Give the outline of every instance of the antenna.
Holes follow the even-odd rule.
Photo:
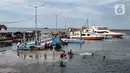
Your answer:
[[[92,19],[91,15],[90,18],[90,25],[93,26]]]
[[[57,33],[57,28],[58,20],[58,16],[62,14],[51,14],[55,16],[56,16],[56,31]]]
[[[87,17],[86,21],[86,25],[89,26],[89,22]]]

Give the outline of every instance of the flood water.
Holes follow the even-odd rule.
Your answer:
[[[62,49],[68,50],[66,49],[72,49],[75,54],[72,59],[68,60],[69,61],[65,63],[66,65],[66,67],[62,68],[58,66],[59,62],[41,62],[43,61],[37,62],[32,62],[27,59],[28,60],[24,60],[23,58],[17,56],[17,55],[16,51],[15,54],[8,51],[2,52],[0,52],[0,73],[36,73],[130,73],[130,44],[130,36],[128,35],[124,36],[124,39],[109,39],[101,41],[86,41],[86,43],[84,44],[70,44]],[[84,60],[79,54],[83,52],[89,52],[94,53],[94,56],[87,56]],[[5,59],[5,58],[2,58],[3,55],[7,54],[9,55],[13,55],[13,57],[8,57],[8,59],[6,58],[6,61],[7,59],[9,61],[5,63],[2,59]],[[106,59],[104,60],[103,61],[103,56],[106,56]],[[17,58],[19,58],[19,60],[17,61],[13,61]],[[10,62],[11,61],[13,62]]]

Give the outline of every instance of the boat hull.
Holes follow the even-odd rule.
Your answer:
[[[112,36],[114,38],[120,38],[124,35],[122,34],[105,34],[105,36]]]
[[[103,37],[81,37],[83,38],[77,37],[70,37],[73,39],[77,39],[90,40],[103,40],[105,38]]]
[[[84,40],[76,39],[63,39],[61,40],[65,40],[69,43],[73,43],[82,44],[84,43]]]
[[[104,39],[112,39],[114,37],[110,36],[106,36],[105,34]]]

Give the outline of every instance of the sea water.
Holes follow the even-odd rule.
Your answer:
[[[124,37],[123,35],[123,39],[109,39],[98,41],[87,41],[83,44],[69,44],[69,45],[64,47],[63,49],[68,49],[66,50],[72,49],[72,50],[75,54],[72,59],[71,59],[66,63],[66,67],[62,68],[58,66],[59,62],[51,63],[39,63],[25,64],[27,65],[17,63],[14,65],[6,65],[0,64],[0,70],[3,70],[3,68],[9,68],[10,66],[11,70],[8,72],[13,73],[47,73],[130,73],[130,39],[130,35],[129,33],[130,31],[119,31],[117,32],[122,32],[127,34]],[[87,56],[84,60],[79,54],[83,52],[87,52],[94,53],[94,56]],[[105,56],[106,57],[104,61],[103,56]]]

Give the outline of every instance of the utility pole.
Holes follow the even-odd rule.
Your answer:
[[[57,31],[57,19],[58,15],[56,15],[56,33]]]
[[[59,15],[62,15],[60,14],[51,14],[56,16],[56,31],[57,33],[57,28],[58,20],[57,20]]]
[[[40,5],[36,6],[28,5],[31,7],[35,8],[35,37],[36,35],[35,40],[36,42],[38,40],[38,36],[37,25],[37,8],[40,7],[44,6],[45,5]],[[37,44],[36,43],[36,45],[37,45]]]
[[[89,21],[87,17],[86,22],[85,26],[86,24],[89,28]]]
[[[67,28],[67,24],[66,23],[67,19],[65,17],[65,30]]]

